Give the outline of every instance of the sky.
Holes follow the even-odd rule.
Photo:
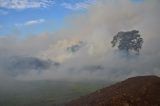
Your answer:
[[[155,75],[160,76],[160,46],[160,35],[159,37],[160,29],[160,9],[159,0],[45,0],[0,0],[0,79],[12,78],[25,80],[50,79],[56,80],[61,79],[75,80],[82,79],[95,79],[116,80],[116,81],[125,79],[129,77],[143,75]],[[139,30],[140,35],[144,40],[139,56],[133,55],[129,58],[122,52],[120,52],[118,48],[112,48],[111,41],[116,34],[121,31],[128,32],[126,31]]]
[[[12,35],[13,32],[19,33],[20,36],[23,37],[31,35],[34,35],[39,33],[52,32],[59,30],[63,28],[68,27],[65,20],[69,17],[75,14],[85,14],[85,13],[90,5],[94,5],[96,1],[97,0],[0,0],[0,36],[7,36]],[[140,2],[144,0],[130,0],[134,3]]]
[[[13,31],[14,32],[18,32],[22,34],[23,35],[27,35],[27,33],[33,33],[33,34],[45,32],[49,32],[58,30],[63,27],[65,27],[65,18],[69,17],[69,15],[83,13],[87,7],[95,2],[94,0],[0,0],[0,36],[11,35]]]

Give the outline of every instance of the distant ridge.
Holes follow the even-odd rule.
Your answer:
[[[89,95],[82,97],[77,100],[74,100],[69,103],[68,103],[64,106],[160,106],[160,78],[156,76],[136,76],[138,77],[129,78],[126,80],[108,87],[101,89]]]

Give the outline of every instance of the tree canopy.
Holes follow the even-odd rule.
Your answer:
[[[143,38],[141,38],[141,35],[140,35],[138,30],[131,30],[133,31],[122,32],[118,32],[117,35],[114,36],[112,42],[111,40],[112,47],[113,47],[117,46],[119,50],[122,50],[127,52],[128,53],[132,51],[133,51],[137,54],[139,54],[139,52],[142,47],[143,42]]]

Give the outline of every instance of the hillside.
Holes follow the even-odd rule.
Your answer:
[[[155,76],[137,76],[139,77],[134,77],[113,85],[109,87],[101,89],[89,95],[82,97],[77,100],[72,101],[64,106],[160,106],[160,78]]]

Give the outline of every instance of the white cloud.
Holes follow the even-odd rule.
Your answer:
[[[45,19],[38,19],[34,20],[31,20],[26,22],[22,24],[16,24],[15,26],[19,27],[24,26],[29,26],[43,23],[45,22]]]
[[[44,8],[49,6],[55,3],[55,1],[53,0],[0,0],[0,7],[2,8],[15,9],[19,9],[34,8],[42,8],[40,7]]]
[[[43,19],[40,19],[36,20],[32,20],[25,23],[24,25],[28,26],[31,25],[39,24],[45,22],[45,20]]]
[[[68,9],[72,10],[76,10],[85,9],[89,7],[90,5],[95,3],[97,1],[95,0],[87,0],[83,2],[78,2],[74,4],[69,3],[65,2],[61,4],[62,6]]]

